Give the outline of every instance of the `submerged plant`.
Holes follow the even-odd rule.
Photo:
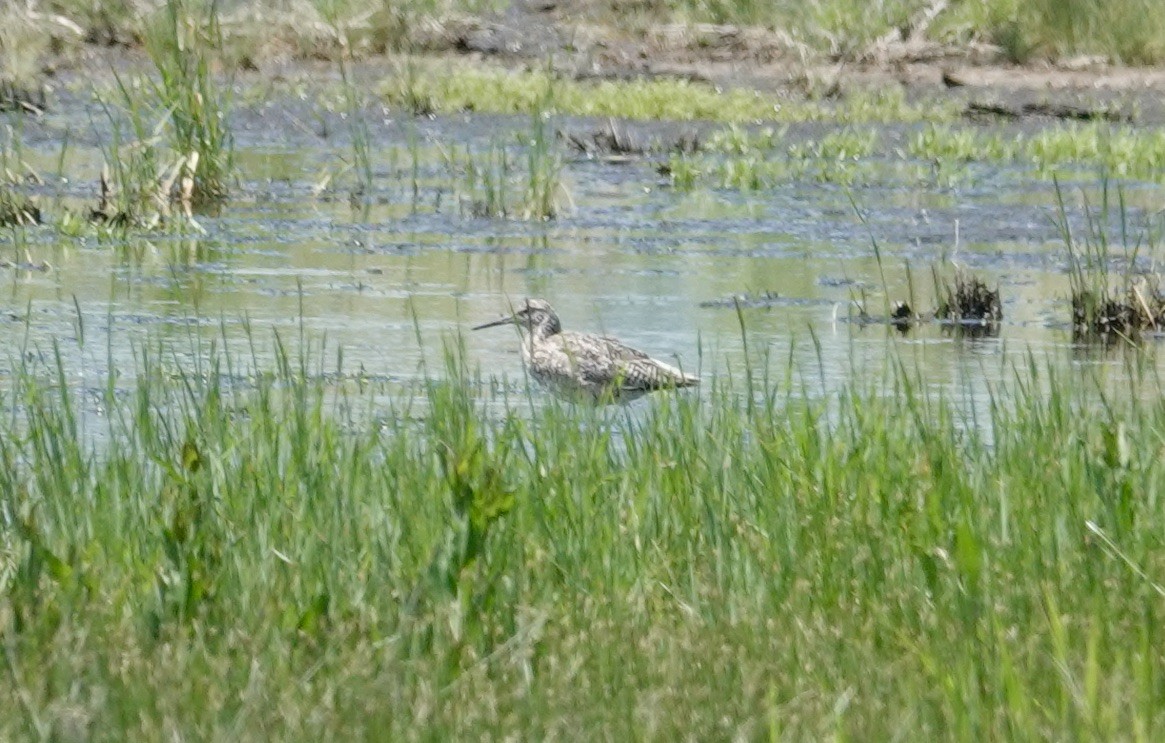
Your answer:
[[[463,159],[457,160],[457,149],[452,150],[451,158],[447,163],[456,178],[459,170],[463,171],[461,207],[475,217],[506,218],[510,215],[510,199],[508,195],[511,166],[506,148],[492,143],[483,153],[474,153],[467,145],[463,151]]]
[[[446,161],[461,208],[476,217],[513,218],[528,220],[553,220],[563,207],[570,205],[570,195],[562,180],[562,159],[544,115],[534,115],[529,133],[521,136],[516,148],[493,142],[486,149],[478,151],[467,145],[459,155],[456,147],[447,155]],[[523,163],[525,168],[515,165],[516,161]]]
[[[550,126],[547,112],[537,112],[532,116],[531,129],[525,142],[527,165],[525,191],[522,206],[523,217],[527,219],[547,220],[555,218],[564,204],[569,202],[569,194],[562,181],[562,159]]]
[[[373,184],[373,168],[371,158],[371,135],[364,113],[365,98],[360,89],[352,78],[350,69],[351,41],[348,34],[350,29],[339,20],[339,9],[335,0],[325,3],[320,3],[322,12],[339,44],[337,62],[340,75],[344,109],[343,115],[348,125],[350,143],[351,161],[346,164],[346,169],[354,174],[355,181],[349,194],[353,202],[365,202],[371,195]]]

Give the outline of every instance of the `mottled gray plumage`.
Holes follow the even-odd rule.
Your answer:
[[[538,381],[565,397],[600,402],[626,402],[656,390],[693,386],[699,384],[699,379],[608,336],[563,331],[557,314],[545,300],[529,299],[510,316],[474,327],[475,330],[513,323],[523,330],[522,356],[529,373]]]

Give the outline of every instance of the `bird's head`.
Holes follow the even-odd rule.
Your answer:
[[[549,303],[543,299],[526,299],[511,315],[473,327],[473,331],[508,324],[513,324],[523,328],[530,332],[537,332],[547,335],[551,335],[560,331],[561,327],[557,314]]]

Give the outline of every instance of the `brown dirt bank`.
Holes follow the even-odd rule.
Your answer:
[[[578,79],[627,79],[639,77],[681,77],[724,87],[743,87],[794,97],[834,98],[865,88],[902,86],[910,97],[953,96],[964,102],[969,116],[999,117],[1104,118],[1148,124],[1165,123],[1165,67],[1118,67],[1094,56],[1020,65],[1005,63],[1002,50],[983,44],[949,45],[929,41],[905,28],[841,59],[821,55],[783,33],[760,28],[724,25],[647,23],[622,29],[585,11],[586,4],[554,0],[515,0],[503,12],[478,16],[453,15],[417,21],[407,28],[403,42],[351,43],[324,25],[297,21],[298,43],[289,42],[293,18],[271,19],[270,33],[257,40],[245,35],[263,26],[240,25],[223,54],[228,63],[260,78],[279,75],[295,77],[319,62],[342,54],[361,57],[374,66],[377,56],[396,51],[476,59],[503,67],[554,66],[561,74]],[[76,45],[54,44],[38,67],[44,80],[130,64],[140,55],[133,38],[93,36]],[[19,97],[12,88],[0,92],[0,110],[6,107]],[[76,34],[65,21],[50,24],[55,34]],[[34,83],[31,98],[40,93]]]
[[[864,88],[900,85],[912,96],[930,96],[947,91],[977,108],[1009,117],[1037,116],[1134,119],[1141,123],[1165,122],[1165,67],[1116,67],[1097,57],[1083,57],[1018,65],[1006,62],[1002,50],[985,44],[946,45],[901,35],[885,38],[847,59],[831,59],[809,49],[788,36],[768,29],[708,24],[653,24],[630,32],[580,19],[567,3],[554,0],[527,0],[513,3],[507,12],[496,17],[451,19],[441,25],[441,34],[420,39],[422,46],[434,52],[469,55],[500,62],[542,64],[549,58],[557,69],[576,78],[617,79],[640,77],[681,77],[724,87],[743,87],[795,96],[833,97]]]

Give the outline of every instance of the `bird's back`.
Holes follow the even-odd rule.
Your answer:
[[[527,351],[527,363],[533,376],[540,381],[561,389],[571,387],[597,400],[606,397],[616,400],[629,400],[655,390],[692,386],[698,383],[698,379],[623,343],[612,337],[587,333],[561,332],[531,344]]]

